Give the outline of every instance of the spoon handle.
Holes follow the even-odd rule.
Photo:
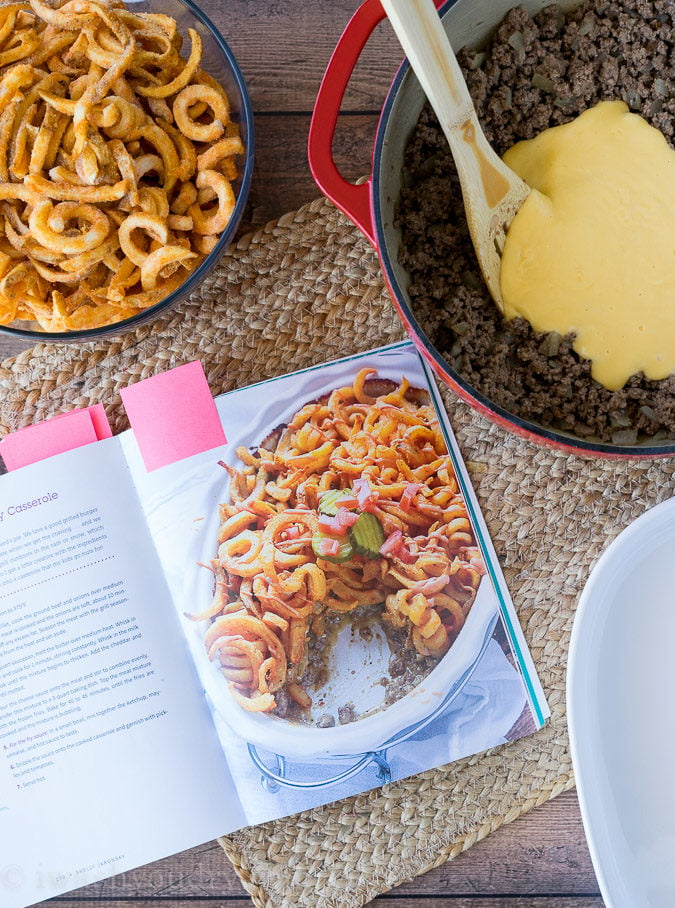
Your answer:
[[[508,228],[529,192],[529,188],[498,156],[484,135],[465,81],[440,18],[431,0],[380,0],[422,88],[436,113],[453,155],[462,190],[467,222],[483,276],[493,298],[500,309],[504,308],[500,282],[501,254]]]
[[[380,0],[416,76],[435,112],[448,141],[461,178],[465,178],[473,185],[483,185],[488,207],[497,204],[514,183],[520,183],[519,178],[505,165],[486,139],[478,120],[472,99],[448,37],[432,0]]]
[[[460,68],[440,18],[432,0],[381,0],[382,5],[425,94],[443,125],[458,128],[474,113],[474,106]]]

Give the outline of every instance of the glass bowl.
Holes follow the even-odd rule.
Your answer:
[[[244,161],[239,167],[239,176],[233,183],[236,201],[232,216],[213,249],[196,269],[188,274],[184,282],[160,301],[130,317],[115,323],[90,329],[56,332],[45,331],[26,322],[30,327],[0,325],[0,332],[5,335],[41,342],[62,342],[87,341],[110,337],[130,330],[157,317],[185,299],[190,293],[213,269],[234,238],[247,203],[252,177],[255,152],[254,120],[250,96],[241,70],[229,46],[214,24],[192,0],[125,0],[125,7],[136,12],[159,13],[173,17],[178,24],[178,30],[184,39],[184,47],[190,47],[187,29],[192,28],[199,33],[203,46],[201,68],[225,89],[231,105],[231,119],[238,124],[245,150]]]

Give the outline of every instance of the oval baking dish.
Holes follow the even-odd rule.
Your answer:
[[[438,713],[461,690],[479,661],[492,635],[499,612],[499,601],[490,578],[487,574],[481,580],[476,597],[457,638],[448,651],[422,680],[406,694],[389,705],[384,705],[383,674],[388,673],[389,651],[382,634],[350,634],[348,626],[334,648],[329,681],[322,689],[322,695],[333,699],[335,705],[348,700],[353,701],[358,713],[368,713],[347,724],[323,728],[264,713],[247,712],[236,702],[218,665],[208,659],[203,640],[211,621],[184,622],[184,627],[203,685],[214,707],[230,728],[246,741],[277,754],[305,761],[322,757],[359,755],[382,748],[406,730],[419,725]],[[271,401],[236,439],[229,439],[223,459],[229,466],[239,465],[236,449],[240,447],[252,448],[260,444],[272,430],[287,423],[301,406],[353,380],[355,366],[349,361],[332,371],[329,380],[325,375],[309,372],[292,400]],[[206,565],[216,556],[220,516],[217,504],[228,499],[229,478],[226,471],[214,464],[214,478],[198,511],[205,516],[189,558],[190,563]],[[210,570],[203,569],[186,577],[184,601],[191,603],[192,612],[197,612],[206,607],[213,597],[214,579]],[[400,380],[400,375],[378,367],[378,378]]]

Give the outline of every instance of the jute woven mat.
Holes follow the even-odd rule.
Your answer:
[[[573,786],[565,717],[565,665],[576,602],[595,560],[621,529],[651,506],[675,494],[674,459],[618,462],[586,459],[540,448],[503,432],[445,391],[444,399],[477,492],[552,711],[546,728],[520,741],[380,789],[286,819],[248,828],[220,841],[257,906],[273,908],[351,908],[459,854],[492,831]],[[355,228],[325,200],[318,200],[242,239],[186,304],[161,320],[110,342],[68,346],[40,345],[0,365],[0,434],[74,407],[103,402],[115,431],[127,428],[118,393],[123,386],[198,357],[215,393],[400,339],[404,333],[385,292],[376,255]]]

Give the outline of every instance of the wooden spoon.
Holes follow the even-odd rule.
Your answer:
[[[506,166],[487,141],[478,121],[475,108],[449,40],[432,0],[380,0],[414,72],[437,116],[451,149],[459,176],[469,230],[484,279],[496,304],[503,312],[503,301],[500,284],[501,255],[507,229],[530,191],[526,183]]]

